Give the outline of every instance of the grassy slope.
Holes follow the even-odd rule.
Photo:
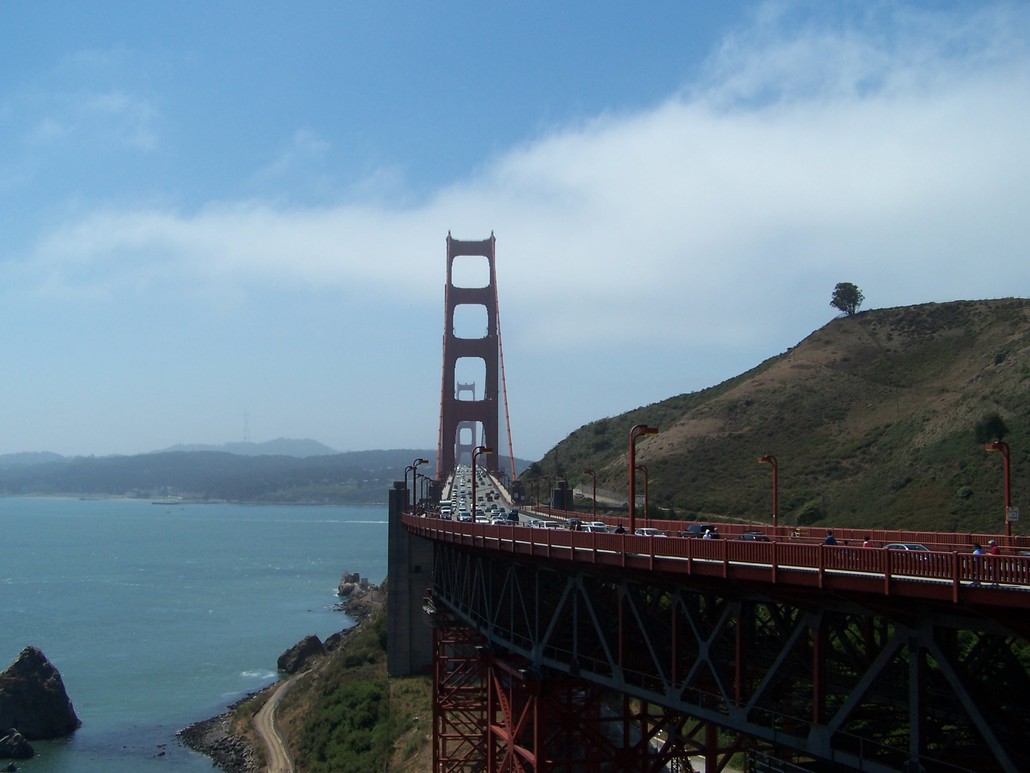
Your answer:
[[[597,469],[599,488],[626,490],[626,454],[629,428],[638,422],[660,427],[660,434],[637,441],[637,462],[648,465],[650,501],[685,517],[698,515],[767,520],[771,506],[769,467],[755,463],[761,454],[774,454],[779,461],[780,513],[784,522],[958,530],[1001,529],[1002,465],[997,455],[987,454],[973,436],[973,427],[987,412],[999,412],[1010,429],[1013,504],[1027,488],[1027,463],[1030,453],[1030,300],[1005,299],[996,301],[958,302],[869,311],[832,321],[787,352],[711,389],[679,396],[581,427],[550,452],[539,465],[541,475],[567,474],[571,485],[584,480],[582,469]]]
[[[349,635],[320,666],[295,684],[280,705],[278,721],[294,755],[297,773],[363,773],[380,770],[429,770],[431,766],[431,681],[427,678],[389,679],[386,674],[385,655],[386,617],[384,608],[379,607]]]

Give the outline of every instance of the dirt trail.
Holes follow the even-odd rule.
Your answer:
[[[267,763],[265,770],[269,773],[294,773],[292,759],[275,723],[275,714],[277,706],[300,673],[279,684],[255,716],[253,722],[253,726],[258,738],[265,747]]]

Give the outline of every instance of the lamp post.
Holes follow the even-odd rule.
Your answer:
[[[475,521],[478,502],[476,494],[477,480],[476,461],[478,456],[482,454],[492,454],[494,449],[484,446],[478,446],[472,451],[471,462],[471,467],[472,487],[471,491],[472,497],[472,505],[473,523]]]
[[[763,464],[770,464],[772,468],[772,525],[775,530],[778,524],[778,466],[776,457],[772,455],[763,455],[758,458],[758,463]]]
[[[1011,536],[1011,522],[1009,519],[1009,514],[1011,506],[1010,483],[1010,450],[1008,444],[1001,440],[997,440],[985,445],[985,450],[989,452],[1000,452],[1003,460],[1004,490],[1005,524],[1005,534],[1007,537]]]
[[[420,473],[416,473],[416,479],[418,482],[413,487],[417,493],[418,497],[418,501],[425,501],[428,497],[428,483],[431,479],[426,475]]]
[[[635,447],[638,437],[649,434],[657,434],[659,430],[642,424],[632,426],[629,435],[629,520],[630,524],[629,529],[630,534],[634,534],[636,529],[635,524]]]
[[[591,475],[592,479],[592,518],[595,522],[597,518],[596,486],[597,482],[596,472],[592,469],[587,469],[582,472]]]
[[[649,495],[648,491],[649,487],[648,472],[646,465],[642,464],[636,465],[636,470],[642,471],[644,475],[644,510],[645,524],[649,525]]]
[[[569,489],[567,476],[563,474],[557,474],[556,478],[560,478],[564,482],[565,486],[562,490],[562,497],[561,499],[562,509],[563,513],[568,511],[568,502],[567,500]]]
[[[412,470],[412,488],[411,497],[412,501],[408,505],[413,508],[415,499],[417,498],[414,492],[416,481],[416,471],[418,466],[422,464],[428,464],[428,459],[418,458],[405,468],[405,485],[406,497],[408,496],[407,491],[407,470]]]
[[[407,465],[404,470],[404,487],[405,505],[404,509],[407,510],[410,508],[410,501],[408,483],[408,472],[414,469],[412,465]]]
[[[547,508],[550,510],[552,503],[552,490],[553,492],[552,478],[549,476],[543,476],[547,483],[546,492],[545,490],[546,504]]]

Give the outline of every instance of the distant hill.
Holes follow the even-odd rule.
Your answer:
[[[128,456],[59,458],[38,464],[0,467],[0,495],[45,495],[122,496],[144,498],[182,497],[187,500],[210,501],[337,503],[385,503],[393,483],[404,478],[404,469],[413,459],[423,457],[431,461],[429,472],[434,472],[435,451],[403,450],[356,452],[305,457],[260,455],[246,456],[219,451],[174,451]]]
[[[435,475],[436,452],[422,449],[393,449],[310,455],[306,456],[261,454],[244,455],[223,450],[174,450],[129,456],[67,458],[54,454],[17,454],[0,457],[0,496],[54,495],[89,496],[111,496],[162,499],[175,496],[194,501],[204,501],[377,504],[386,502],[393,483],[405,479],[405,469],[414,459],[425,458],[430,463],[419,468],[423,474]],[[321,445],[310,441],[287,447],[297,450]],[[519,472],[529,466],[526,460],[515,460]]]
[[[280,438],[260,443],[248,442],[235,442],[218,445],[195,444],[189,445],[177,445],[163,450],[157,453],[208,451],[222,452],[245,456],[288,456],[302,458],[338,454],[339,452],[317,441],[309,439],[293,439]]]
[[[4,454],[0,455],[0,469],[7,468],[25,467],[50,462],[63,460],[64,457],[56,453],[44,452],[21,452],[23,453]]]
[[[680,516],[742,518],[768,522],[771,511],[771,470],[756,462],[760,454],[778,457],[781,523],[1003,531],[1003,466],[998,454],[987,453],[974,434],[974,426],[991,412],[1001,415],[1010,432],[1012,504],[1028,504],[1030,468],[1030,299],[1007,299],[933,304],[867,311],[832,321],[789,350],[724,383],[584,425],[560,443],[523,477],[566,474],[571,484],[584,483],[582,469],[598,470],[598,487],[626,492],[628,433],[638,422],[660,428],[660,433],[637,441],[637,462],[648,467],[650,501]],[[1028,532],[1025,522],[1015,524],[1014,533]]]

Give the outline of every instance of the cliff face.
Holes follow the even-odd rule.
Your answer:
[[[55,738],[70,734],[81,725],[66,691],[62,678],[57,670],[39,649],[30,646],[25,648],[11,665],[0,674],[0,728],[15,728],[27,739],[31,740]]]

